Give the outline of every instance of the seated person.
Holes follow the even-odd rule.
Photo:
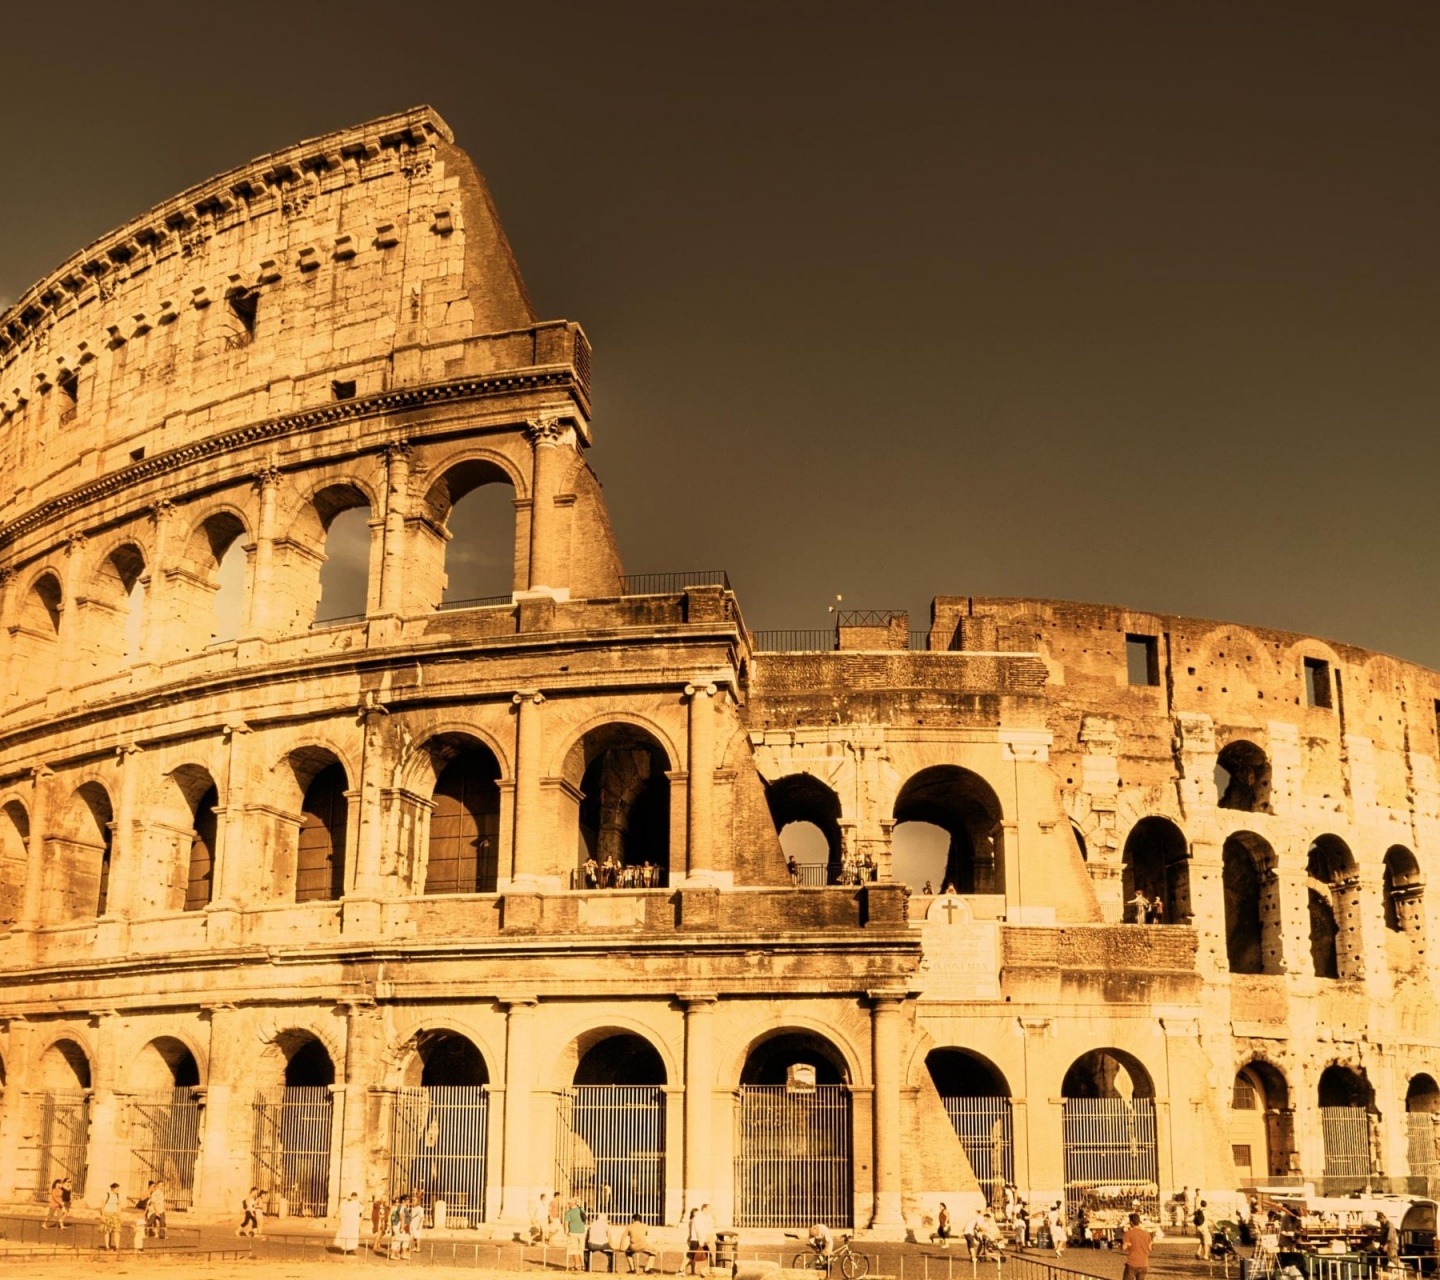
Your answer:
[[[585,1259],[586,1271],[590,1270],[591,1258],[593,1254],[602,1254],[606,1258],[606,1271],[614,1271],[614,1257],[609,1235],[608,1215],[599,1211],[591,1221],[585,1239]]]
[[[639,1214],[634,1214],[620,1237],[619,1246],[629,1261],[629,1266],[632,1273],[639,1273],[642,1269],[642,1259],[644,1273],[648,1274],[654,1271],[655,1252],[648,1237],[648,1228]]]

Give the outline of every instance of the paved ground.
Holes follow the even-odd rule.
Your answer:
[[[477,1241],[471,1233],[431,1234],[411,1262],[393,1261],[364,1248],[351,1257],[330,1248],[331,1231],[318,1223],[273,1223],[264,1240],[237,1239],[229,1225],[176,1225],[166,1242],[149,1241],[142,1256],[126,1248],[117,1254],[100,1252],[92,1221],[82,1221],[63,1232],[39,1230],[39,1218],[1,1215],[0,1271],[6,1278],[55,1277],[66,1272],[111,1276],[200,1275],[212,1280],[254,1279],[259,1268],[277,1280],[335,1280],[336,1267],[361,1268],[377,1278],[383,1271],[422,1268],[438,1278],[466,1276],[471,1280],[513,1276],[519,1271],[564,1271],[564,1250],[524,1248],[515,1242]],[[1033,1249],[1010,1257],[999,1271],[993,1263],[971,1263],[962,1241],[947,1250],[927,1244],[863,1241],[855,1247],[871,1257],[871,1276],[907,1280],[1073,1280],[1120,1280],[1124,1261],[1118,1250],[1070,1250],[1058,1261],[1051,1253]],[[1225,1267],[1193,1260],[1194,1239],[1177,1238],[1158,1242],[1152,1257],[1152,1273],[1196,1280],[1227,1280]],[[764,1240],[740,1244],[740,1263],[761,1260],[787,1266],[801,1242],[766,1232]],[[682,1261],[679,1251],[669,1248],[659,1260],[673,1278]],[[1232,1262],[1227,1279],[1238,1279],[1238,1270]]]

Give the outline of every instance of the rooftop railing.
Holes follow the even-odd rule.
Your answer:
[[[722,569],[704,569],[700,570],[625,575],[623,579],[623,590],[625,595],[677,594],[692,586],[718,586],[730,591],[731,587],[727,572]]]

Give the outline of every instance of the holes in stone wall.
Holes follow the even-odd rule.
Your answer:
[[[1236,832],[1226,840],[1222,850],[1227,958],[1230,972],[1242,974],[1279,974],[1284,971],[1282,918],[1275,870],[1277,861],[1273,848],[1260,836],[1251,832]]]
[[[1361,908],[1357,865],[1348,847],[1339,837],[1327,834],[1319,837],[1312,843],[1307,858],[1308,897],[1312,967],[1316,976],[1352,980],[1363,977],[1364,970],[1361,929]]]

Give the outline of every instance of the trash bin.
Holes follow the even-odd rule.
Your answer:
[[[712,1265],[717,1268],[722,1268],[733,1272],[736,1266],[738,1253],[738,1233],[731,1231],[717,1231],[715,1239],[715,1254]]]

